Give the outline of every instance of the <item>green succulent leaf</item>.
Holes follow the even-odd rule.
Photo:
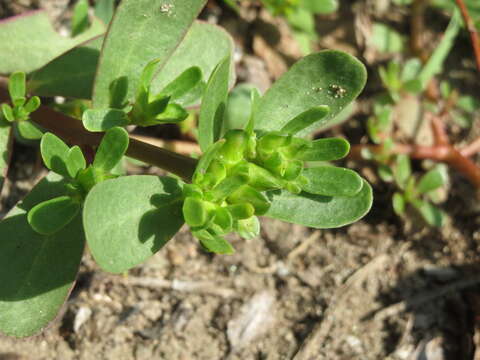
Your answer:
[[[28,84],[29,91],[42,96],[61,96],[85,99],[91,99],[95,74],[104,37],[100,36],[89,41],[59,56],[45,66],[33,73]],[[193,66],[199,66],[204,77],[208,78],[215,67],[223,58],[233,52],[233,42],[229,34],[221,28],[214,25],[195,21],[176,50],[170,55],[166,64],[153,80],[151,87],[153,94],[158,93],[185,70]],[[176,101],[183,105],[187,105],[197,100],[203,92],[202,86],[198,86],[193,90],[199,90],[198,95],[193,91]],[[122,97],[122,103],[126,101],[129,87],[127,76],[120,76],[125,93]],[[115,106],[109,102],[111,108],[122,108]],[[235,77],[231,75],[231,84]]]
[[[322,105],[310,109],[302,113],[291,120],[287,124],[282,127],[281,131],[292,135],[297,133],[313,124],[318,122],[329,114],[329,110],[328,106]]]
[[[260,223],[257,217],[253,216],[246,219],[238,220],[237,227],[237,231],[241,237],[248,240],[253,238],[259,235],[260,231]]]
[[[209,234],[204,234],[205,232],[201,233],[198,233],[201,245],[208,251],[219,254],[233,254],[235,251],[231,244],[226,240],[222,237]]]
[[[105,134],[97,150],[93,164],[94,167],[101,170],[106,173],[111,171],[123,157],[128,147],[129,141],[128,133],[123,128],[115,127],[108,130]]]
[[[315,129],[327,128],[335,118],[351,101],[355,99],[363,88],[366,81],[366,71],[364,65],[352,56],[338,51],[328,50],[307,56],[292,66],[266,93],[259,102],[255,115],[255,128],[259,130],[272,131],[281,129],[293,118],[313,107],[324,105],[330,107],[330,113],[319,122],[312,125],[298,134],[302,137]]]
[[[81,149],[77,146],[73,146],[68,152],[66,158],[66,162],[67,170],[71,178],[75,178],[79,171],[86,169],[86,161],[84,157]]]
[[[37,96],[33,96],[27,101],[24,107],[24,109],[27,113],[31,113],[33,112],[39,108],[41,104],[40,98]]]
[[[159,68],[163,67],[182,40],[205,3],[205,0],[189,0],[173,2],[169,0],[124,0],[117,9],[115,16],[112,20],[103,47],[94,86],[93,99],[94,108],[105,108],[109,106],[109,86],[116,79],[125,76],[128,80],[128,86],[127,101],[133,101],[143,68],[153,59],[159,59]]]
[[[72,36],[74,37],[82,33],[88,29],[89,25],[89,20],[88,15],[89,5],[87,0],[78,0],[73,10],[72,21],[71,25],[72,31]]]
[[[55,58],[78,45],[103,33],[105,28],[101,21],[94,19],[90,28],[80,35],[73,38],[65,37],[56,32],[50,22],[47,13],[39,10],[0,22],[0,73],[6,74],[18,71],[29,73],[42,67]]]
[[[203,152],[212,144],[219,139],[223,123],[228,91],[228,86],[230,71],[230,57],[227,57],[220,62],[212,73],[208,81],[203,98],[199,118],[198,130],[199,132],[199,144]]]
[[[401,189],[405,189],[408,181],[412,174],[411,170],[411,166],[410,159],[407,155],[397,155],[397,160],[394,169],[394,178],[398,185]]]
[[[445,216],[439,208],[429,202],[420,200],[415,200],[413,203],[414,207],[419,211],[425,221],[430,225],[435,227],[439,227],[443,226]]]
[[[182,41],[155,78],[151,88],[153,93],[159,93],[170,83],[188,69],[192,67],[200,67],[204,79],[209,79],[211,75],[218,63],[228,56],[232,56],[234,47],[232,38],[223,28],[200,21],[194,22]],[[191,101],[186,96],[176,100],[182,105],[189,105]],[[230,67],[230,85],[232,87],[235,81],[233,66]],[[199,99],[194,98],[193,102]]]
[[[33,207],[28,213],[28,222],[37,233],[44,235],[51,235],[59,231],[71,222],[79,212],[82,205],[68,196],[61,196],[40,203]]]
[[[41,155],[46,167],[54,172],[63,176],[69,178],[70,176],[67,166],[69,152],[70,150],[68,146],[59,138],[55,135],[51,133],[45,133],[42,138],[40,145]]]
[[[15,102],[18,99],[24,99],[26,94],[26,76],[24,72],[15,72],[9,77],[8,88],[11,99]]]
[[[405,199],[403,195],[397,192],[393,194],[392,201],[392,205],[394,210],[396,214],[400,216],[404,215],[405,211],[406,203]]]
[[[103,36],[95,38],[76,47],[54,59],[43,67],[32,73],[28,82],[28,86],[29,92],[42,96],[62,96],[72,98],[91,99],[94,78],[103,41]]]
[[[26,121],[20,121],[15,124],[17,126],[18,132],[22,138],[29,140],[36,140],[40,139],[43,135],[43,132],[39,129],[37,125],[32,122],[28,120],[24,120]]]
[[[271,191],[267,195],[271,202],[271,206],[265,216],[282,220],[287,222],[294,223],[315,228],[334,228],[343,226],[356,221],[363,217],[370,209],[372,202],[372,191],[370,185],[364,180],[362,188],[357,194],[351,197],[341,196],[337,196],[333,197],[303,193],[295,195],[287,191]]]
[[[417,191],[422,194],[429,192],[438,188],[445,185],[446,181],[445,177],[439,169],[433,169],[429,171],[424,175],[423,175],[419,182],[417,187]]]
[[[247,124],[251,116],[252,100],[251,94],[254,88],[253,85],[244,83],[237,86],[229,93],[226,106],[222,134],[232,129],[243,129]]]
[[[121,273],[144,261],[160,249],[171,239],[184,223],[182,213],[182,194],[179,182],[174,178],[143,175],[134,175],[105,181],[95,186],[88,194],[84,204],[83,216],[84,226],[89,247],[95,260],[104,270],[114,273]]]
[[[200,159],[198,163],[193,176],[194,182],[200,180],[206,173],[208,168],[213,160],[216,158],[219,151],[225,143],[225,139],[221,139],[207,149]]]
[[[107,25],[108,25],[113,17],[115,4],[115,0],[98,0],[95,4],[95,16],[102,20],[106,26]]]
[[[23,201],[10,211],[0,223],[0,262],[3,267],[0,276],[0,332],[11,336],[20,337],[31,336],[47,326],[56,316],[71,290],[77,273],[84,247],[84,234],[80,216],[75,217],[68,225],[53,235],[42,235],[33,230],[27,220],[27,213],[36,205],[42,202],[65,194],[65,184],[58,175],[49,174],[46,178],[39,182]]]
[[[155,123],[173,123],[180,122],[184,120],[188,117],[188,112],[180,105],[173,103],[169,103],[166,107],[164,111],[159,114],[155,116]]]
[[[302,189],[310,194],[314,194],[330,196],[353,196],[361,190],[363,186],[363,179],[355,172],[345,168],[330,166],[320,166],[318,167],[304,169],[302,175],[308,179],[307,183],[301,185]]]
[[[345,140],[341,138],[325,138],[323,139],[319,139],[311,142],[311,146],[299,152],[296,157],[301,160],[306,161],[331,161],[340,159],[346,156],[350,149],[350,144]]]
[[[169,96],[172,101],[182,98],[184,96],[196,86],[202,79],[202,72],[200,68],[196,66],[194,66],[187,69],[171,82],[163,89],[161,93],[167,96]]]
[[[1,105],[2,109],[3,116],[4,116],[6,120],[10,122],[14,122],[16,120],[15,117],[12,107],[8,104],[5,103]]]
[[[88,109],[83,113],[82,120],[84,127],[88,130],[94,132],[99,132],[106,131],[114,127],[125,126],[129,124],[130,120],[127,114],[122,110],[109,108],[111,109]]]

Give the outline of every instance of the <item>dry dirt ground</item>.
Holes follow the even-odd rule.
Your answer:
[[[427,229],[416,219],[401,222],[390,210],[391,189],[377,182],[374,186],[375,200],[372,210],[362,221],[344,228],[332,230],[315,230],[263,218],[261,236],[250,241],[233,238],[236,254],[229,256],[210,255],[201,250],[186,228],[182,229],[168,245],[144,264],[120,276],[102,272],[87,253],[83,259],[77,283],[61,315],[43,334],[24,340],[0,337],[0,360],[138,359],[199,360],[241,359],[350,360],[354,359],[429,360],[453,360],[480,359],[480,322],[480,279],[479,275],[480,213],[469,184],[454,174],[449,199],[443,207],[449,216],[447,225],[440,230]],[[30,189],[43,173],[36,150],[16,144],[12,167],[1,199],[0,216]],[[256,79],[265,87],[283,65],[278,59],[286,59],[285,53],[297,51],[257,39],[253,35],[251,41],[257,45],[243,54],[239,74],[240,79]],[[68,1],[9,2],[0,1],[0,10],[10,11],[47,4],[65,7]],[[341,31],[333,32],[322,40],[352,50]],[[222,23],[231,30],[245,29],[246,24],[226,18]],[[342,19],[325,18],[324,26]],[[371,168],[362,168],[363,175],[371,177]],[[356,133],[355,122],[345,131]],[[215,16],[216,6],[209,9]]]

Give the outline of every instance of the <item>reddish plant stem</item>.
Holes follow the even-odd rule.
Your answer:
[[[480,137],[479,137],[472,142],[461,149],[460,148],[460,152],[463,156],[468,157],[472,156],[477,153],[480,152]]]
[[[427,159],[445,163],[462,174],[478,189],[480,189],[480,168],[471,160],[463,155],[456,149],[450,145],[422,146],[406,144],[395,144],[390,152],[393,154],[405,154],[414,159],[424,160]],[[358,160],[362,159],[361,153],[363,149],[367,149],[374,153],[381,153],[385,149],[380,145],[352,145],[349,157]]]
[[[82,122],[42,105],[40,108],[31,114],[31,120],[46,130],[51,132],[58,136],[71,145],[78,145],[81,147],[96,147],[100,142],[104,134],[89,132],[83,126]],[[156,166],[181,177],[186,181],[190,181],[196,166],[197,160],[155,146],[136,139],[130,138],[129,146],[126,155],[146,163]],[[9,101],[9,97],[5,87],[5,82],[0,82],[0,103]]]
[[[480,39],[474,23],[469,14],[467,7],[464,2],[464,0],[455,0],[457,5],[460,10],[465,23],[470,34],[470,37],[475,57],[478,71],[480,72]]]

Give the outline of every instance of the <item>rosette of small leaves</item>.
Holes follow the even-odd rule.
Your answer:
[[[400,191],[395,192],[392,198],[392,203],[395,213],[400,216],[404,216],[409,205],[414,208],[430,226],[441,227],[444,223],[444,214],[434,203],[436,200],[436,192],[447,183],[447,176],[444,168],[439,165],[430,170],[418,179],[412,174],[410,160],[408,156],[404,155],[398,155],[393,173],[396,184]]]
[[[258,235],[260,226],[257,216],[264,215],[269,210],[271,203],[265,192],[276,190],[285,190],[296,195],[303,191],[313,194],[336,196],[353,196],[361,190],[364,181],[354,172],[347,169],[330,166],[322,166],[308,169],[304,169],[305,161],[325,161],[336,160],[345,156],[349,150],[349,143],[343,139],[331,138],[310,141],[293,135],[326,116],[329,111],[328,106],[318,106],[301,114],[287,123],[281,131],[253,132],[253,116],[245,130],[228,130],[222,139],[209,146],[199,163],[194,174],[192,184],[186,184],[183,189],[185,200],[183,206],[184,219],[205,249],[217,253],[233,253],[234,249],[223,236],[231,232],[236,232],[246,240]]]
[[[42,135],[42,133],[35,124],[31,122],[29,117],[31,113],[38,109],[41,103],[38,95],[27,99],[26,90],[26,76],[24,72],[15,72],[10,75],[8,85],[8,89],[11,100],[11,106],[5,103],[1,105],[4,118],[9,122],[13,124],[18,135],[22,138],[30,140],[39,139]]]
[[[40,146],[43,160],[48,169],[64,177],[67,189],[66,194],[40,203],[33,207],[28,213],[28,222],[35,231],[44,235],[54,234],[70,223],[76,216],[80,210],[87,194],[95,185],[105,180],[115,178],[111,171],[115,167],[127,150],[129,140],[127,132],[123,128],[115,127],[106,132],[97,150],[93,163],[88,166],[79,146],[68,147],[60,138],[51,133],[45,133],[42,138]]]
[[[168,123],[177,123],[185,120],[188,116],[187,110],[176,102],[191,93],[200,83],[202,79],[202,70],[196,66],[188,68],[156,94],[151,93],[151,84],[156,72],[160,59],[154,59],[147,64],[141,74],[133,103],[126,101],[128,90],[128,83],[127,78],[121,77],[113,81],[110,85],[110,107],[106,109],[88,109],[83,114],[82,120],[86,129],[90,131],[105,131],[115,126],[135,125],[144,127]]]

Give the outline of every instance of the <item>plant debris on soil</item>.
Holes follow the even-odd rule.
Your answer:
[[[338,360],[365,359],[417,360],[480,359],[480,262],[480,209],[472,194],[474,189],[461,177],[451,174],[452,184],[447,203],[442,207],[448,216],[447,224],[440,229],[427,228],[418,219],[402,220],[395,216],[390,205],[392,190],[377,180],[370,166],[349,161],[349,166],[357,168],[374,186],[375,200],[371,212],[358,223],[340,229],[316,230],[263,218],[261,236],[249,241],[231,238],[237,252],[230,256],[214,255],[204,252],[185,227],[163,249],[145,263],[122,275],[112,275],[101,271],[88,254],[84,256],[76,285],[59,318],[39,336],[21,340],[0,336],[0,360],[82,359],[166,359],[170,360],[203,359],[252,359]],[[211,1],[202,15],[203,19],[220,24],[232,33],[237,45],[237,64],[238,81],[253,83],[265,91],[301,54],[285,22],[254,6],[245,6],[240,18],[218,2]],[[408,28],[408,14],[389,10],[390,1],[344,1],[337,14],[317,18],[317,29],[320,35],[319,46],[345,50],[359,57],[369,68],[370,79],[351,120],[344,125],[330,130],[331,135],[344,135],[353,143],[360,143],[365,135],[364,125],[370,98],[380,87],[375,65],[386,60],[368,47],[369,25],[374,18],[381,18],[405,32]],[[1,197],[0,214],[4,215],[45,173],[36,149],[16,144],[12,165]],[[10,16],[33,8],[45,7],[60,28],[70,9],[69,1],[0,1],[0,17]],[[468,44],[450,57],[449,62],[465,58],[473,59]],[[469,62],[464,60],[462,71],[473,77],[478,76]],[[442,31],[432,24],[426,36],[439,37]],[[478,93],[478,83],[464,82],[464,86]],[[459,140],[474,135],[462,131]],[[141,170],[156,174],[155,168]],[[456,75],[446,72],[443,77]]]

